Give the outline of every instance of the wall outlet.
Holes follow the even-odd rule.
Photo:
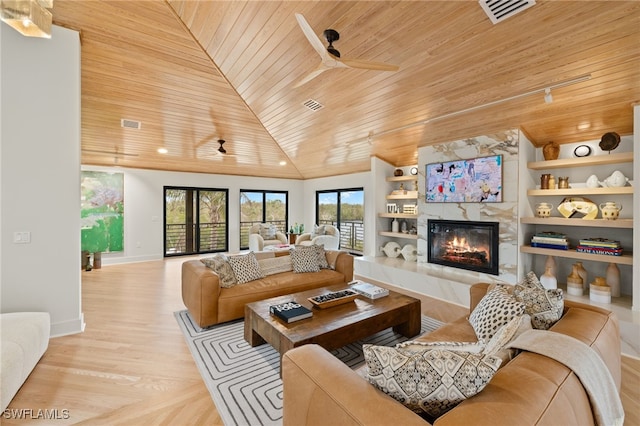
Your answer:
[[[15,231],[14,234],[13,242],[17,244],[21,244],[30,243],[31,241],[31,236],[29,231]]]

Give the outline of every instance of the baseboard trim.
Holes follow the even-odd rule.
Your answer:
[[[51,338],[81,333],[84,331],[85,327],[84,316],[82,312],[79,318],[73,320],[54,323],[51,324]]]

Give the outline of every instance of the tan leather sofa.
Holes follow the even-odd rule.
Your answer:
[[[229,288],[224,288],[220,286],[218,275],[199,260],[192,260],[182,263],[182,299],[192,318],[200,327],[205,328],[215,324],[243,318],[245,304],[274,297],[326,286],[350,282],[353,278],[353,256],[345,252],[327,250],[326,253],[329,264],[335,264],[334,269],[323,269],[318,272],[307,272],[303,273],[285,272],[267,276],[261,279],[252,281]],[[266,253],[274,256],[289,255],[288,252]]]
[[[594,419],[588,397],[580,381],[570,369],[552,359],[529,352],[522,352],[500,369],[485,388],[478,394],[466,400],[437,419],[433,425],[581,425],[594,425]],[[421,425],[429,423],[380,391],[324,349],[316,345],[306,345],[287,352],[283,358],[282,372],[284,391],[283,424],[287,426],[314,425]],[[618,321],[615,314],[600,308],[565,300],[564,316],[550,329],[578,339],[595,349],[605,362],[619,390],[621,377],[620,342]],[[464,317],[420,338],[426,341],[476,341],[475,334],[468,320]],[[471,287],[471,311],[486,292],[488,284],[477,284]]]

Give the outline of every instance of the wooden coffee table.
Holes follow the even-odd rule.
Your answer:
[[[323,309],[316,308],[307,298],[348,288],[347,284],[342,284],[263,300],[245,305],[244,339],[252,346],[268,343],[282,355],[291,348],[313,343],[321,346],[328,350],[336,349],[390,327],[395,331],[409,338],[418,335],[421,330],[421,305],[418,299],[391,291],[388,296],[375,300],[359,296],[353,301],[340,305]],[[271,315],[268,306],[292,300],[313,310],[313,317],[288,324]]]

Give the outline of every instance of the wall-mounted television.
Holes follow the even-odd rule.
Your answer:
[[[483,202],[487,203],[494,202],[502,202],[502,155],[489,156],[470,159],[426,164],[426,202]]]

